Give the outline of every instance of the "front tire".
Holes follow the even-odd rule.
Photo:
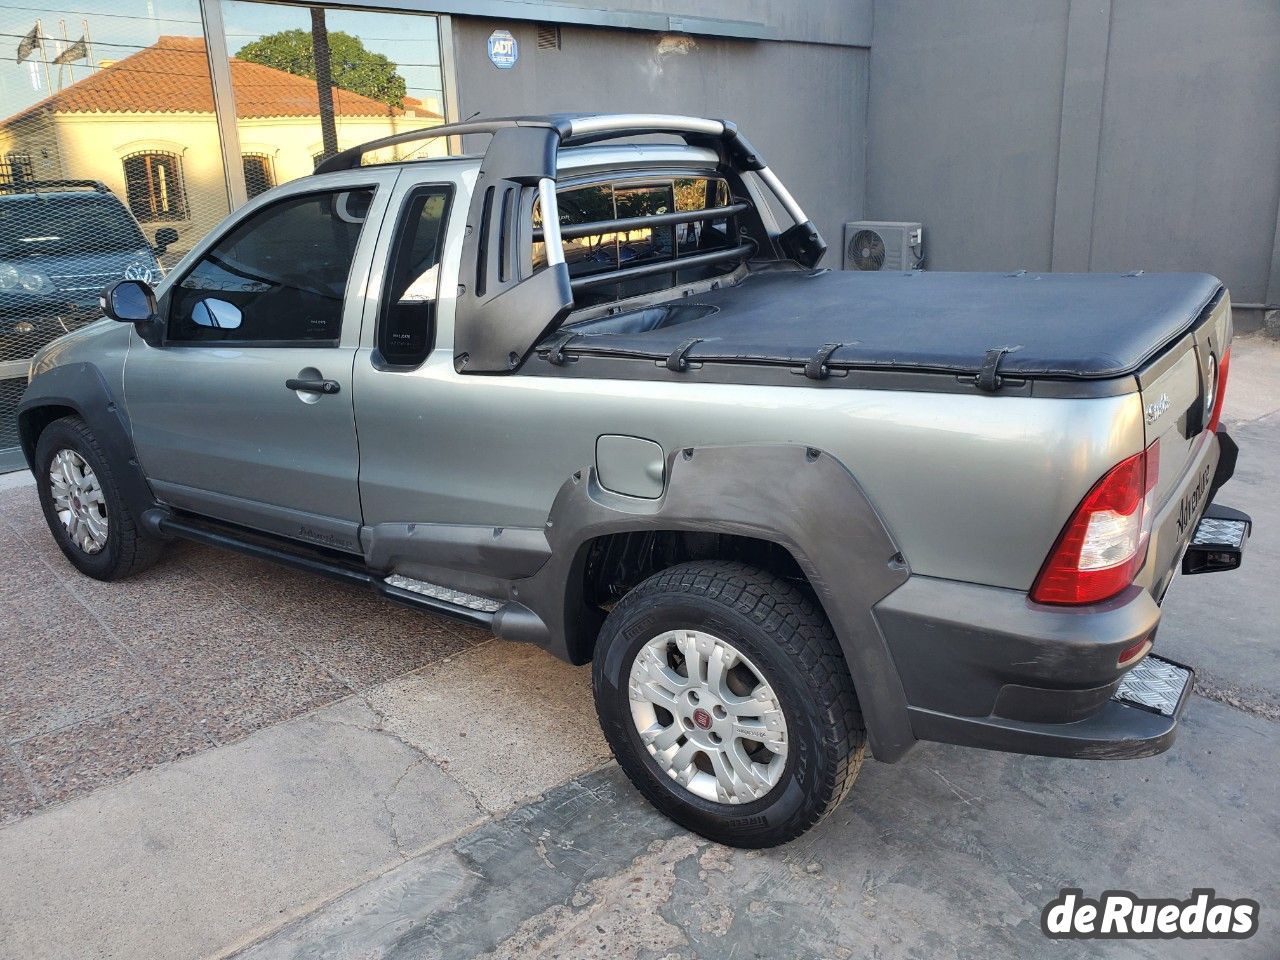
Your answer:
[[[690,562],[661,571],[637,586],[614,607],[603,625],[593,662],[593,687],[598,715],[613,754],[634,785],[662,812],[681,825],[717,842],[740,847],[768,847],[796,838],[830,813],[851,788],[865,753],[865,730],[849,673],[830,624],[814,600],[784,580],[737,562]]]
[[[35,452],[35,473],[40,504],[50,531],[66,558],[81,572],[98,580],[111,581],[127,578],[155,564],[162,550],[164,541],[146,534],[123,500],[103,450],[83,420],[72,415],[53,422],[40,433]]]

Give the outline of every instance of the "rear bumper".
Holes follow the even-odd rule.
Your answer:
[[[1123,651],[1154,638],[1161,611],[1148,592],[1135,586],[1106,604],[1077,609],[1034,605],[1019,591],[914,577],[875,607],[875,613],[903,682],[913,734],[919,739],[1036,755],[1102,759],[1133,758],[1159,754],[1172,744],[1185,697],[1171,717],[1112,699],[1126,670],[1117,665]]]
[[[917,708],[909,709],[914,733],[921,739],[1016,753],[1083,759],[1131,759],[1156,755],[1168,749],[1175,739],[1180,716],[1186,700],[1185,696],[1174,716],[1163,716],[1111,698],[1093,715],[1077,722],[1052,724],[1010,720],[997,717],[978,718],[958,717]]]
[[[1088,757],[1135,757],[1159,753],[1171,744],[1178,719],[1154,714],[1111,700],[1127,668],[1117,666],[1123,652],[1155,637],[1161,610],[1147,591],[1134,586],[1108,602],[1084,608],[1053,607],[1034,604],[1020,591],[914,576],[876,606],[875,613],[905,690],[913,734],[920,739],[1042,755]]]
[[[1154,596],[1162,596],[1201,520],[1199,516],[1186,531],[1166,538],[1160,560],[1168,569],[1144,578],[1108,602],[1079,608],[1033,604],[1025,592],[913,575],[874,607],[874,614],[903,684],[913,736],[920,739],[1047,756],[1091,758],[1130,758],[1156,755],[1171,746],[1191,684],[1171,715],[1156,713],[1113,698],[1122,679],[1136,660],[1119,665],[1121,655],[1155,638],[1162,610]],[[1223,457],[1210,460],[1218,445],[1205,454],[1212,478],[1202,502],[1208,502],[1235,467],[1235,446],[1225,434],[1218,435]],[[1244,517],[1236,511],[1203,506],[1207,515]]]

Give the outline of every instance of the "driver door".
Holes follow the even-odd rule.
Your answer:
[[[244,217],[207,243],[186,269],[161,291],[159,309],[167,324],[162,344],[152,347],[135,336],[125,367],[125,395],[138,458],[158,497],[173,507],[354,553],[359,551],[358,457],[351,376],[371,255],[397,171],[374,171],[358,185],[300,191],[251,207]]]

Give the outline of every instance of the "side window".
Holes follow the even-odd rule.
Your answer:
[[[716,275],[724,270],[714,263],[700,268],[679,269],[679,257],[731,246],[735,230],[729,216],[717,220],[616,231],[564,239],[563,249],[570,276],[576,278],[663,261],[672,261],[672,271],[581,289],[574,295],[577,307],[606,303]],[[687,177],[625,181],[567,188],[557,193],[561,226],[711,209],[731,204],[728,184],[719,178]],[[545,246],[541,243],[533,244],[533,269],[545,266]],[[535,203],[533,214],[535,228],[542,226],[540,207]]]
[[[173,287],[168,332],[169,340],[181,342],[252,342],[281,345],[297,344],[336,345],[339,337],[348,278],[359,237],[373,197],[373,189],[360,189],[300,195],[273,204],[233,228]]]
[[[275,182],[272,160],[269,155],[258,153],[242,154],[242,165],[246,189],[247,198],[252,199],[274,186]]]
[[[418,365],[424,360],[432,347],[439,280],[439,266],[453,190],[450,186],[432,185],[417,188],[409,194],[394,238],[377,340],[378,349],[387,362],[398,365]]]

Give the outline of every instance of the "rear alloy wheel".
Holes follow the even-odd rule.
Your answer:
[[[636,586],[615,605],[601,629],[593,662],[593,692],[603,731],[620,766],[636,786],[658,809],[680,824],[715,841],[740,847],[768,847],[794,839],[831,812],[852,786],[865,751],[865,733],[852,682],[832,628],[815,600],[792,584],[763,571],[730,561],[690,562],[663,570]]]
[[[735,804],[760,800],[779,782],[787,759],[786,722],[778,698],[755,665],[728,641],[698,630],[666,631],[645,645],[633,661],[630,674],[629,692],[633,722],[652,759],[668,776],[695,795],[715,802]]]

